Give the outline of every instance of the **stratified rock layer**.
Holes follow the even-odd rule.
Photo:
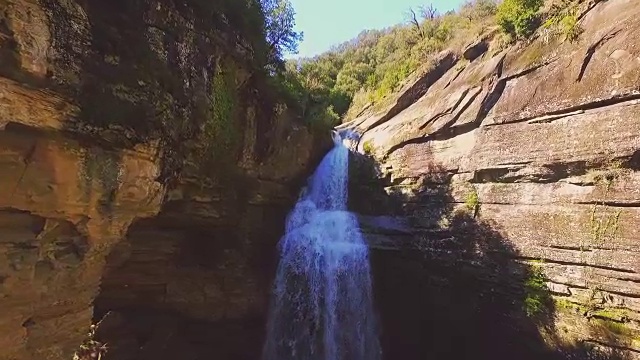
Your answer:
[[[109,344],[109,358],[185,358],[184,341],[201,341],[188,349],[193,356],[207,356],[214,350],[231,358],[242,358],[242,352],[259,352],[262,324],[253,322],[264,313],[274,245],[280,235],[286,210],[294,201],[295,191],[322,149],[305,127],[296,123],[288,112],[272,117],[273,94],[267,94],[255,71],[252,45],[247,22],[233,2],[114,1],[0,0],[0,359],[71,359],[92,324],[110,311],[109,319],[97,335]],[[250,343],[230,340],[229,334],[255,333]],[[221,340],[206,343],[202,333]],[[157,354],[159,341],[164,353]]]
[[[516,265],[540,260],[555,302],[553,327],[557,333],[544,332],[553,342],[591,344],[635,358],[640,354],[640,27],[640,7],[637,0],[602,1],[585,11],[579,25],[585,30],[574,43],[556,37],[537,36],[532,42],[502,50],[489,48],[481,55],[467,56],[471,62],[463,66],[450,63],[450,55],[440,56],[439,65],[422,77],[429,79],[429,89],[414,95],[405,88],[400,91],[413,98],[400,109],[396,106],[377,114],[368,113],[342,126],[361,132],[359,147],[377,159],[379,171],[387,177],[386,192],[371,196],[372,185],[354,184],[354,206],[361,212],[386,213],[380,207],[395,204],[385,215],[397,215],[405,227],[403,232],[385,222],[366,221],[372,245],[380,254],[380,272],[398,261],[398,249],[412,247],[452,272],[463,263],[483,265],[485,261],[469,253],[483,253],[482,245],[465,245],[460,230],[469,231],[469,227],[456,222],[454,213],[467,212],[477,224],[488,224],[505,246],[491,252],[501,252]],[[483,286],[490,289],[503,280],[495,277]],[[520,301],[514,292],[504,295],[514,303]],[[388,280],[380,279],[380,286],[391,286]],[[441,66],[451,69],[442,75]],[[353,174],[356,182],[362,174]]]

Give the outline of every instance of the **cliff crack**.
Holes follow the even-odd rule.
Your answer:
[[[616,207],[629,208],[640,207],[640,200],[617,201],[613,200],[606,200],[600,201],[585,201],[577,202],[574,204],[585,205],[603,205],[609,207]]]
[[[545,263],[562,265],[567,266],[574,266],[600,269],[605,270],[613,271],[630,274],[634,274],[637,273],[633,270],[618,268],[611,266],[592,264],[588,264],[570,261],[562,260],[547,258],[548,257],[541,258],[521,256],[517,258],[528,260],[543,260]],[[640,297],[640,295],[637,296]]]
[[[452,79],[445,85],[443,89],[447,89],[466,69],[467,68],[462,68],[454,75],[453,79]]]
[[[408,145],[425,143],[435,139],[444,139],[453,137],[471,131],[479,126],[488,113],[496,104],[504,91],[507,81],[513,77],[500,78],[502,75],[506,54],[504,54],[496,66],[495,73],[492,79],[499,78],[493,87],[484,98],[480,106],[480,110],[475,119],[469,123],[455,128],[450,128],[451,124],[454,124],[471,105],[481,93],[481,89],[478,90],[452,120],[433,133],[426,136],[410,139],[399,143],[393,146],[387,151],[386,156],[388,156],[394,152]],[[525,71],[514,75],[514,77],[520,76],[529,72]],[[467,91],[458,103],[466,97]],[[489,82],[490,87],[493,82]]]
[[[609,40],[616,36],[622,29],[619,29],[604,35],[587,49],[578,77],[575,82],[581,82],[588,66],[593,56],[599,47],[600,47]]]
[[[457,126],[455,124],[469,107],[473,104],[481,92],[481,89],[478,89],[465,104],[450,121],[445,124],[440,130],[433,133],[432,135],[432,139],[437,140],[443,140],[458,136],[465,133],[473,130],[477,128],[480,124],[476,119],[468,123]]]
[[[419,130],[423,130],[425,128],[431,123],[432,123],[445,116],[448,115],[452,114],[455,109],[460,105],[467,95],[469,93],[470,89],[466,88],[463,92],[458,98],[455,104],[452,106],[448,108],[443,112],[441,112],[432,117],[421,125],[420,124]]]
[[[533,116],[524,117],[516,120],[501,123],[487,124],[486,127],[515,124],[525,122],[532,124],[549,123],[563,118],[581,114],[589,110],[593,110],[606,107],[624,105],[629,102],[629,105],[638,105],[640,98],[640,92],[632,92],[634,93],[614,96],[610,98],[593,101],[569,107],[559,110],[546,112]]]
[[[640,354],[640,350],[638,349],[633,348],[624,346],[617,345],[605,342],[594,339],[586,339],[588,340],[584,340],[584,342],[593,343],[602,346],[612,348],[617,350],[628,351]]]

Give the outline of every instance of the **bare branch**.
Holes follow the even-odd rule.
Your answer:
[[[411,7],[406,15],[410,24],[412,24],[420,38],[424,38],[424,34],[416,13]]]
[[[431,4],[427,6],[421,6],[420,8],[420,12],[423,19],[429,20],[433,20],[439,17],[439,14],[437,10],[433,5],[434,4]]]

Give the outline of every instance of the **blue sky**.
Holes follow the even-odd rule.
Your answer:
[[[442,12],[456,8],[464,1],[462,0],[364,0],[291,0],[296,12],[296,30],[304,32],[304,39],[299,48],[299,54],[293,57],[306,57],[316,55],[327,50],[333,45],[338,44],[353,38],[366,29],[381,29],[404,21],[404,14],[409,8],[432,4]]]

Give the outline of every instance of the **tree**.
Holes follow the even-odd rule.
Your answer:
[[[497,17],[498,23],[504,32],[520,38],[526,38],[535,32],[538,22],[538,12],[545,0],[505,0],[497,7]]]
[[[427,6],[421,6],[420,9],[421,14],[424,20],[434,20],[440,17],[440,16],[437,10],[433,5],[434,4],[430,4]]]
[[[408,21],[412,26],[419,37],[422,39],[424,38],[424,33],[423,33],[421,25],[418,19],[415,11],[411,8],[410,8],[406,15],[405,15]]]
[[[270,63],[281,63],[284,53],[298,53],[298,43],[303,39],[303,33],[294,31],[295,23],[295,11],[289,0],[260,0],[261,5],[265,16],[265,32],[268,48],[268,57]]]
[[[481,21],[484,19],[489,18],[495,15],[497,10],[497,5],[495,0],[467,0],[462,6],[459,11],[460,16],[464,17],[470,21]]]

